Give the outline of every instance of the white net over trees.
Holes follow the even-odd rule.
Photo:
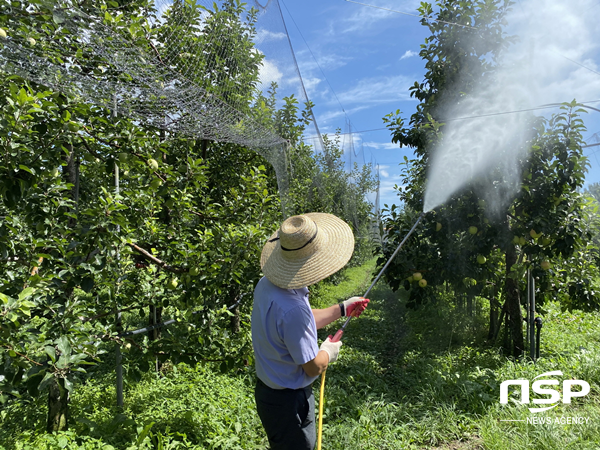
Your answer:
[[[296,205],[286,213],[303,212],[300,203],[287,201],[291,168],[306,161],[300,146],[301,140],[295,140],[277,123],[284,121],[286,98],[308,103],[278,1],[251,1],[246,4],[233,0],[215,2],[183,0],[123,0],[119,1],[53,0],[15,1],[0,0],[2,12],[8,16],[7,37],[0,40],[0,71],[19,76],[68,96],[118,113],[162,132],[165,139],[183,137],[207,141],[234,143],[252,149],[265,158],[274,168],[283,203]],[[323,150],[323,139],[309,140],[316,152],[317,165],[324,169],[332,157],[343,160],[350,160],[355,148],[342,143],[340,153]],[[349,215],[357,198],[339,191],[331,201],[342,204]],[[305,133],[320,136],[314,118],[309,113],[303,127]],[[324,190],[323,174],[316,176],[313,172],[311,183],[315,192]],[[346,181],[351,185],[356,177],[350,174]],[[355,170],[351,161],[346,172]],[[368,169],[374,178],[374,164]],[[372,190],[363,185],[358,191]],[[319,162],[319,154],[328,156]]]
[[[280,183],[285,182],[284,140],[257,119],[253,99],[281,75],[276,66],[282,63],[280,55],[291,52],[286,38],[282,46],[282,30],[272,26],[282,21],[277,3],[269,1],[269,9],[260,5],[245,12],[240,2],[225,2],[221,3],[174,1],[108,3],[98,8],[100,2],[78,2],[59,0],[52,2],[4,2],[3,9],[15,18],[16,34],[9,27],[9,34],[0,47],[0,66],[3,71],[15,74],[73,97],[110,109],[172,134],[215,141],[236,143],[253,149],[266,158],[275,168]],[[30,27],[24,30],[22,26],[23,16],[27,17]],[[265,52],[271,52],[280,61],[267,59]],[[289,47],[274,53],[273,41],[279,41],[275,47]]]

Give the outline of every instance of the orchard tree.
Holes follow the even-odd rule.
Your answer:
[[[279,217],[277,200],[265,171],[266,162],[254,152],[231,144],[215,143],[208,152],[194,140],[180,139],[116,114],[4,73],[0,97],[1,198],[0,211],[0,293],[2,321],[0,336],[1,398],[4,402],[49,391],[48,431],[60,430],[68,427],[68,399],[75,383],[86,378],[86,370],[106,349],[103,341],[115,342],[126,354],[125,367],[133,378],[154,359],[191,362],[213,360],[226,369],[246,364],[251,354],[249,328],[240,324],[249,318],[250,301],[242,296],[258,279],[260,268],[257,262],[262,243]],[[28,32],[42,31],[63,44],[65,52],[78,52],[74,42],[46,2],[11,2],[11,14],[0,16],[0,25],[12,40],[24,39]],[[140,311],[149,306],[160,314],[160,310],[189,325],[149,344],[121,335],[120,315]],[[158,36],[161,22],[143,22],[143,11],[149,4],[128,2],[126,14],[105,14],[106,25],[128,30],[138,45],[145,47]],[[261,60],[246,47],[252,35],[237,27],[235,41],[246,46],[237,53]],[[248,76],[233,77],[241,83],[248,83],[245,96],[251,94],[259,65],[250,64]],[[218,22],[226,15],[231,24],[240,4],[231,2],[226,13],[216,10],[208,14]],[[83,48],[79,55],[82,71],[99,62]],[[228,77],[220,76],[209,82],[212,89]],[[47,51],[54,58],[61,46],[57,45]],[[119,175],[119,191],[115,189],[115,174]],[[244,99],[249,108],[252,98]]]
[[[458,295],[488,297],[491,303],[490,338],[498,333],[499,297],[504,297],[503,310],[509,324],[511,344],[509,351],[519,357],[524,350],[521,302],[525,285],[524,274],[529,267],[539,279],[539,293],[552,289],[553,264],[570,258],[588,241],[589,232],[582,219],[584,201],[578,191],[582,188],[587,162],[581,151],[583,123],[579,116],[581,109],[574,103],[564,105],[562,112],[549,119],[537,118],[531,122],[526,155],[518,162],[523,169],[518,191],[512,190],[503,167],[497,167],[424,217],[422,225],[388,271],[388,279],[394,288],[405,287],[411,291],[409,304],[415,306],[434,297],[438,286],[447,285]],[[424,82],[413,85],[411,94],[421,102],[406,127],[399,112],[385,118],[396,143],[414,148],[416,159],[406,162],[403,184],[399,196],[405,207],[405,211],[390,210],[387,226],[390,238],[384,252],[388,258],[423,208],[424,189],[431,147],[443,138],[445,118],[449,107],[472,93],[480,81],[494,77],[496,58],[512,41],[502,31],[509,2],[462,2],[449,0],[438,2],[438,19],[445,22],[460,23],[474,27],[465,29],[441,22],[423,21],[432,33],[423,46],[420,55],[425,61],[427,71]],[[595,292],[591,285],[595,272],[590,265],[577,284],[567,277],[555,286],[568,291],[571,307],[584,302],[595,304]],[[495,189],[496,197],[505,199],[504,210],[492,210],[481,195],[484,189]],[[421,15],[431,16],[434,10],[430,4],[421,4]],[[427,280],[426,288],[419,286],[412,275],[417,272]]]

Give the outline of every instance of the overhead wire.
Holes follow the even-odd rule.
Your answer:
[[[536,107],[518,110],[506,111],[470,116],[454,118],[449,118],[439,119],[438,122],[445,122],[462,120],[475,119],[485,117],[519,113],[534,111],[542,109],[549,109],[563,106],[562,102],[553,104],[541,105]],[[379,128],[365,130],[355,131],[351,133],[339,133],[339,135],[356,133],[356,134],[376,131],[389,130],[388,126]],[[598,103],[600,100],[590,101],[578,102],[578,105],[586,105],[590,103]],[[595,111],[600,112],[600,109],[589,106],[586,107]],[[317,139],[314,137],[308,137],[304,139]]]
[[[325,80],[342,111],[346,119],[347,124],[349,132],[341,134],[343,136],[352,135],[352,130],[354,126],[352,122],[329,80],[326,75],[314,53],[308,43],[290,11],[287,6],[283,0],[281,0],[281,4],[282,3],[303,41]],[[348,145],[350,145],[351,149],[355,156],[357,156],[352,142]],[[320,132],[318,134],[318,138],[323,146],[323,143]],[[313,118],[316,124],[316,120],[313,114]]]
[[[316,64],[324,78],[332,92],[344,114],[348,117],[346,112],[337,95],[320,65],[318,61],[307,42],[303,35],[294,18],[284,2],[281,0],[281,2],[284,6],[301,37],[314,60]]]
[[[283,5],[312,57],[340,107],[345,117],[349,132],[347,133],[339,133],[340,136],[352,135],[353,134],[352,130],[354,127],[345,109],[322,68],[319,62],[295,20],[289,9],[283,0],[280,1]],[[320,143],[322,148],[324,149],[324,142],[316,121],[316,118],[311,107],[310,110],[317,132],[317,136],[310,138],[303,137],[303,139],[317,139]],[[282,18],[288,39],[300,78],[302,82],[302,78],[299,67],[297,63],[287,28],[282,14]],[[349,153],[353,153],[355,157],[359,157],[355,149],[353,139],[348,142]],[[302,83],[302,87],[306,98],[308,99],[308,96]],[[350,155],[350,163],[349,161],[350,171],[352,168],[352,161]],[[364,149],[363,152],[363,165],[366,164],[364,157]],[[345,149],[344,142],[342,142],[342,149]],[[370,159],[374,159],[373,154]],[[377,165],[377,161],[375,159],[375,165]]]
[[[300,70],[291,41],[283,15],[281,8],[278,8],[281,18],[286,36],[290,47],[291,53],[297,72],[299,76],[301,88],[303,92],[304,96],[309,103],[308,104],[311,116],[322,146],[323,146],[323,143],[320,131],[313,110],[311,105],[310,107],[310,101],[304,85],[303,79]],[[285,5],[282,0],[281,4],[282,2]]]

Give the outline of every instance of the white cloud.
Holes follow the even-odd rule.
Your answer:
[[[352,57],[339,55],[330,51],[323,53],[319,49],[312,48],[312,53],[307,50],[301,50],[295,53],[298,61],[298,65],[302,68],[302,71],[307,72],[317,71],[320,73],[322,69],[325,72],[330,72],[346,65],[352,60]]]
[[[361,32],[366,33],[375,26],[380,26],[381,22],[385,20],[397,20],[400,14],[382,9],[356,4],[347,4],[347,8],[350,12],[346,17],[340,18],[336,18],[336,21],[331,23],[328,33],[332,35],[343,33]],[[402,2],[400,4],[396,1],[383,1],[369,0],[366,4],[379,7],[412,14],[418,14],[417,9],[420,5],[420,1],[411,0]]]
[[[414,51],[408,50],[401,56],[400,60],[401,60],[412,57],[417,56],[418,56],[419,53]]]
[[[377,150],[396,150],[400,148],[399,144],[390,142],[378,142],[370,141],[368,142],[364,142],[364,145],[368,147],[373,148]]]
[[[342,93],[338,94],[339,101],[344,105],[367,104],[372,105],[385,103],[411,100],[409,88],[414,82],[412,78],[404,75],[399,75],[395,76],[367,78],[361,80],[352,88]]]
[[[255,44],[260,44],[266,41],[271,41],[278,40],[287,39],[287,35],[282,32],[273,32],[263,28],[261,28],[256,31],[256,35],[254,39]]]
[[[275,63],[265,58],[259,70],[259,77],[263,86],[269,87],[272,82],[275,82],[279,84],[283,76],[282,72],[279,69]]]
[[[391,167],[387,165],[380,165],[378,166],[380,178],[389,178],[390,175],[388,169]]]
[[[344,111],[340,109],[329,110],[323,113],[318,114],[317,120],[319,124],[325,124],[330,121],[339,117],[342,117],[346,115],[351,115],[354,113],[368,108],[368,105],[362,105],[357,107]]]

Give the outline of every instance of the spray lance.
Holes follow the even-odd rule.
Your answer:
[[[414,231],[426,213],[427,212],[422,212],[410,230],[401,242],[387,262],[381,270],[363,296],[365,299],[369,293],[408,239]],[[322,434],[322,423],[324,399],[324,389],[326,370],[321,374],[321,383],[319,407],[318,434],[317,439],[317,450],[321,450]],[[336,342],[340,340],[350,320],[353,316],[348,316],[348,317],[342,326],[331,339],[331,342]]]
[[[411,229],[401,242],[397,248],[384,266],[379,273],[365,293],[363,297],[366,298],[371,290],[385,271],[402,247],[407,240],[414,231],[419,223],[426,213],[422,212],[419,216],[417,220]],[[346,320],[342,326],[335,334],[331,340],[332,342],[336,342],[340,340],[344,332],[346,327],[353,316],[349,316]]]

